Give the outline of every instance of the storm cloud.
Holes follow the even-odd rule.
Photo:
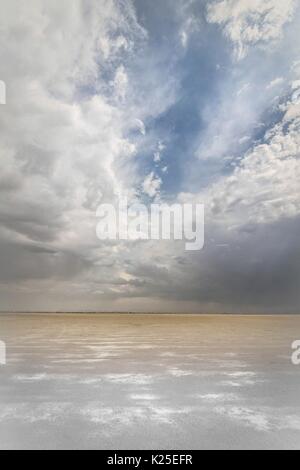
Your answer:
[[[3,0],[0,24],[0,78],[7,86],[6,104],[0,105],[0,311],[19,310],[237,312],[300,312],[300,255],[299,242],[300,214],[300,53],[299,38],[300,10],[298,1],[258,0],[168,0],[161,2],[150,0],[54,0],[46,2],[35,0],[22,4],[16,0]],[[189,254],[181,241],[99,241],[96,236],[96,210],[101,202],[116,203],[121,194],[136,202],[205,203],[206,218],[204,250]]]

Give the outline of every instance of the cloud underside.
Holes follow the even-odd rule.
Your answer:
[[[0,78],[7,84],[7,104],[0,107],[0,310],[95,310],[266,311],[286,312],[299,310],[300,256],[298,238],[300,219],[299,165],[300,127],[300,57],[294,35],[299,19],[296,0],[238,0],[199,2],[165,2],[172,20],[165,33],[157,22],[143,21],[150,13],[145,0],[138,6],[129,0],[56,1],[45,3],[38,0],[23,5],[15,0],[5,1],[1,17]],[[123,194],[136,201],[204,202],[206,209],[205,248],[199,253],[187,253],[182,242],[148,242],[99,241],[96,236],[96,209],[101,202],[116,203]],[[211,36],[218,38],[211,46],[216,57],[224,57],[224,64],[215,59],[213,80],[204,79],[203,91],[194,76],[194,64],[198,61],[206,74],[205,63],[211,60],[206,41]],[[281,67],[275,59],[285,45],[285,62]],[[203,104],[208,93],[207,81],[212,82],[208,103]],[[265,61],[271,65],[267,72],[263,66]],[[230,40],[224,45],[223,35]],[[183,114],[185,99],[187,115]]]

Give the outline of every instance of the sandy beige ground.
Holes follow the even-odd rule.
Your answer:
[[[300,368],[291,364],[291,343],[300,337],[300,316],[260,316],[124,315],[115,314],[103,315],[9,315],[0,315],[0,339],[7,343],[7,366],[0,366],[0,448],[85,448],[120,449],[285,448],[300,448]]]

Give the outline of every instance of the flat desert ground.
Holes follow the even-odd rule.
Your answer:
[[[292,342],[300,338],[300,316],[161,315],[135,314],[2,314],[0,318],[0,339],[7,345],[7,364],[0,367],[0,449],[234,449],[300,449],[300,367],[291,364]]]

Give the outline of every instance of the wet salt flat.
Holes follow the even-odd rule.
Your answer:
[[[5,341],[7,348],[7,366],[0,366],[0,449],[47,449],[198,449],[277,448],[300,449],[300,367],[291,363],[291,343],[300,337],[300,316],[213,316],[179,315],[72,315],[0,315],[0,340]]]

